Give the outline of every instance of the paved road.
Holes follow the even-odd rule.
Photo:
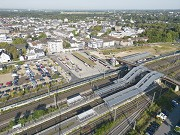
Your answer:
[[[156,132],[155,135],[166,135],[170,134],[174,127],[178,122],[180,119],[180,105],[177,107],[171,112],[166,121],[164,121],[162,125],[160,127]]]

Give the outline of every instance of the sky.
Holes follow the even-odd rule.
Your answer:
[[[120,10],[129,9],[180,9],[180,0],[0,0],[0,8],[3,9],[61,9],[77,9],[86,10],[97,9],[101,10],[106,9],[116,9]]]

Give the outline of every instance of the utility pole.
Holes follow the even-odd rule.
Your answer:
[[[137,101],[136,100],[137,105],[137,109],[138,107],[139,102]]]
[[[153,98],[151,104],[153,104],[155,97],[156,92],[154,92]]]
[[[136,120],[135,120],[133,128],[133,130],[135,130],[136,124]]]
[[[118,81],[119,83],[120,74],[118,74]]]
[[[114,118],[114,122],[116,119],[117,113],[117,109],[115,109]]]
[[[48,85],[48,93],[50,97],[50,92],[51,84],[50,83],[46,84]]]
[[[91,86],[93,86],[92,80],[90,80]]]
[[[56,108],[57,106],[57,101],[56,94],[54,94],[54,102]]]

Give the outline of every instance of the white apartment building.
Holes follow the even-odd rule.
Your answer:
[[[0,34],[0,42],[3,42],[12,43],[12,38],[7,37],[6,34]]]
[[[10,56],[4,53],[1,53],[0,58],[0,63],[2,63],[11,61]]]
[[[50,53],[54,53],[63,52],[64,48],[63,50],[63,41],[61,40],[57,40],[49,42],[48,43],[48,52]]]

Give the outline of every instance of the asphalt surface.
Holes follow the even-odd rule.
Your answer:
[[[58,63],[61,67],[62,68],[63,68],[66,73],[71,73],[71,78],[70,82],[73,82],[79,80],[79,78],[72,73],[65,65],[64,67],[64,63],[63,65],[58,58],[58,56],[49,56]]]
[[[44,99],[34,103],[30,104],[27,106],[23,106],[17,109],[9,111],[0,115],[1,124],[2,123],[7,123],[7,120],[14,119],[17,115],[18,113],[22,115],[27,111],[31,111],[36,109],[39,105],[48,106],[46,105],[53,104],[54,102],[54,97],[51,97]],[[64,92],[63,94],[59,94],[57,97],[57,101],[64,99],[69,96],[75,95],[75,94],[83,92],[92,88],[93,87],[89,84],[82,86],[77,88],[73,90],[67,91],[69,92]],[[99,86],[99,87],[105,84],[110,82],[110,79],[113,79],[109,77],[109,79],[105,79],[98,81],[94,83],[95,86]],[[6,124],[4,125],[0,125],[0,129],[3,128]]]
[[[180,104],[178,107],[174,108],[172,112],[171,112],[167,118],[162,124],[156,132],[155,135],[170,135],[174,129],[175,125],[177,124],[180,119]]]

